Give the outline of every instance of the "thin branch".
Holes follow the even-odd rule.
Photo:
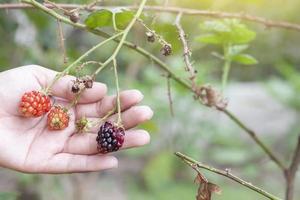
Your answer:
[[[285,170],[285,167],[281,160],[275,156],[273,151],[271,150],[260,140],[255,132],[249,128],[235,116],[229,111],[225,109],[223,112],[231,119],[241,128],[255,141],[257,145],[259,145],[262,149],[269,157],[272,160],[281,168],[279,169]]]
[[[130,42],[126,41],[124,41],[124,45],[138,52],[142,55],[151,60],[170,75],[170,77],[176,81],[185,88],[191,91],[191,92],[195,92],[191,85],[171,70],[171,68],[157,57],[146,50]],[[57,19],[59,19],[67,24],[71,25],[80,29],[88,31],[94,34],[103,37],[108,38],[112,37],[110,35],[100,30],[96,29],[90,29],[85,26],[85,25],[78,23],[74,23],[65,17],[62,16],[58,14],[54,11],[36,2],[34,2],[34,3],[29,0],[23,0],[30,4],[31,4],[47,13]],[[229,111],[225,109],[224,113],[250,135],[255,135],[255,137],[251,137],[267,154],[281,169],[284,169],[284,165],[279,160],[273,153],[272,151],[268,150],[262,141],[256,136],[257,134],[250,129],[233,114]],[[114,37],[114,41],[119,42],[120,42],[120,40],[115,38]]]
[[[272,27],[277,28],[290,29],[288,30],[300,31],[300,24],[292,23],[280,20],[281,21],[270,20],[265,18],[247,14],[243,13],[233,13],[216,11],[202,10],[185,8],[175,7],[167,6],[169,7],[161,6],[144,6],[144,10],[159,12],[167,12],[176,14],[181,12],[185,15],[196,15],[215,18],[235,18],[264,25],[265,27],[272,28]],[[60,7],[66,9],[75,9],[79,7],[83,8],[88,11],[89,11],[114,8],[137,9],[137,6],[124,6],[120,7],[106,6],[93,6],[92,8],[88,8],[81,4],[56,4]],[[34,7],[27,4],[19,3],[14,3],[10,4],[0,4],[0,9],[21,9],[32,8]],[[53,6],[48,4],[44,5],[49,8],[53,8]]]
[[[169,104],[170,112],[170,113],[173,118],[174,114],[173,103],[171,91],[171,84],[170,75],[168,75],[166,76],[167,82],[167,92]]]
[[[188,45],[187,41],[187,37],[181,25],[180,20],[181,22],[182,13],[180,12],[177,16],[175,21],[175,25],[177,28],[179,35],[179,37],[182,43],[183,47],[183,56],[186,67],[186,71],[190,73],[190,77],[189,78],[192,82],[192,84],[196,84],[194,82],[196,75],[196,70],[194,69],[190,60],[191,54],[191,52]]]
[[[57,20],[58,28],[58,39],[60,47],[62,52],[63,58],[63,62],[65,65],[68,61],[67,54],[66,56],[65,42],[64,42],[65,40],[62,27],[61,22],[60,20]]]
[[[118,126],[122,126],[123,127],[122,123],[121,114],[121,108],[120,95],[119,82],[118,78],[117,63],[116,59],[114,57],[113,62],[114,73],[115,81],[117,95],[116,95],[117,111],[118,115],[117,124]]]
[[[300,135],[298,138],[297,144],[293,157],[292,161],[289,167],[285,172],[285,176],[287,185],[286,190],[286,194],[285,199],[288,200],[292,200],[293,198],[294,189],[294,185],[296,174],[298,170],[300,163]]]
[[[276,195],[271,194],[260,188],[234,175],[228,170],[221,170],[201,163],[179,152],[176,152],[175,155],[182,159],[185,163],[194,168],[195,166],[198,168],[204,169],[223,176],[228,178],[250,189],[272,200],[280,200],[280,198],[275,196]]]

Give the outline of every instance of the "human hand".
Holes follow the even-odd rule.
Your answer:
[[[57,72],[39,66],[31,65],[13,69],[0,73],[0,163],[1,166],[23,172],[32,173],[66,173],[96,171],[118,167],[118,161],[114,156],[107,154],[103,155],[98,153],[96,139],[98,128],[92,128],[89,133],[75,134],[75,121],[84,115],[89,119],[101,118],[108,112],[114,109],[116,100],[115,96],[106,96],[107,88],[105,84],[95,82],[92,88],[84,91],[77,105],[69,110],[70,116],[70,122],[68,127],[61,131],[48,131],[46,124],[47,119],[45,116],[37,118],[28,118],[22,117],[18,110],[20,99],[24,92],[41,89],[50,84]],[[136,106],[142,100],[143,96],[138,90],[127,90],[120,93],[123,125],[126,131],[125,140],[122,149],[127,148],[135,147],[147,144],[150,140],[149,134],[144,130],[131,130],[137,125],[150,119],[153,114],[152,110],[147,106]],[[72,82],[75,78],[71,76],[65,76],[55,83],[51,91],[57,105],[68,105],[75,95],[71,91]],[[110,119],[115,119],[117,115],[113,115]]]

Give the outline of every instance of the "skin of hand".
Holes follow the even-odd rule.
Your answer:
[[[35,65],[30,65],[5,71],[0,73],[0,162],[0,166],[27,173],[71,173],[96,171],[118,167],[118,160],[110,154],[103,155],[98,153],[96,139],[97,133],[99,126],[91,129],[88,133],[76,134],[74,122],[81,117],[84,116],[92,120],[103,116],[115,107],[116,97],[106,95],[107,89],[106,85],[95,81],[93,87],[84,91],[77,105],[69,109],[70,117],[69,125],[66,129],[59,131],[48,131],[46,124],[46,115],[38,118],[26,118],[21,116],[18,110],[21,97],[24,93],[34,90],[39,90],[50,84],[57,72]],[[150,119],[153,114],[152,110],[147,106],[137,106],[144,96],[137,90],[127,90],[120,93],[123,125],[126,131],[125,140],[122,149],[137,147],[149,143],[150,137],[148,133],[144,130],[136,130],[132,128]],[[55,83],[51,90],[52,100],[55,99],[55,104],[67,106],[74,97],[74,95],[71,91],[72,82],[75,78],[71,76],[65,76]],[[108,119],[113,121],[118,118],[115,113]]]

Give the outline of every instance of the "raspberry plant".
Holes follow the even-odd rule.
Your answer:
[[[242,21],[258,23],[267,27],[282,28],[296,31],[300,31],[300,25],[282,21],[274,21],[246,14],[242,14],[175,8],[146,6],[146,0],[141,0],[139,7],[129,7],[132,9],[110,9],[97,6],[97,1],[87,5],[75,5],[59,4],[46,0],[42,3],[35,0],[20,0],[26,4],[5,5],[1,8],[24,8],[33,7],[49,15],[58,21],[61,29],[61,24],[66,24],[104,38],[104,40],[97,44],[60,72],[44,91],[43,98],[50,99],[52,86],[62,77],[68,74],[73,70],[80,72],[82,68],[92,64],[99,66],[94,72],[83,77],[78,77],[73,83],[72,92],[76,94],[74,99],[67,109],[75,106],[83,91],[91,87],[94,79],[105,67],[112,65],[114,73],[117,96],[117,103],[116,110],[112,110],[104,117],[95,122],[90,122],[84,118],[75,123],[79,133],[83,132],[94,126],[104,123],[98,132],[97,142],[100,154],[118,150],[123,144],[124,131],[120,114],[120,105],[117,57],[122,47],[125,46],[148,58],[159,67],[166,72],[168,80],[168,91],[171,109],[172,111],[172,103],[169,78],[174,80],[192,93],[195,100],[204,105],[218,110],[226,115],[250,136],[257,145],[278,167],[282,172],[286,181],[286,200],[292,200],[293,196],[295,176],[300,162],[300,137],[290,165],[288,166],[261,140],[257,133],[247,126],[236,116],[226,108],[228,102],[221,91],[226,87],[232,62],[247,65],[257,64],[257,60],[252,56],[245,53],[251,42],[256,37],[256,33],[248,28]],[[158,42],[161,46],[161,55],[168,56],[172,55],[173,46],[146,23],[148,16],[146,15],[148,10],[169,12],[177,14],[175,23],[183,51],[183,58],[188,78],[177,74],[168,65],[155,55],[134,43],[127,41],[127,36],[135,24],[141,25],[144,29],[146,40],[150,43]],[[215,18],[222,18],[222,20],[208,20],[201,24],[202,35],[195,40],[200,42],[221,47],[221,53],[212,52],[212,54],[223,61],[222,90],[207,83],[199,84],[196,80],[198,75],[191,61],[192,53],[188,41],[188,35],[181,24],[181,18],[189,14],[207,16]],[[278,200],[280,198],[234,175],[228,170],[220,170],[203,164],[177,151],[176,155],[197,172],[196,181],[199,185],[197,200],[208,200],[212,198],[212,193],[221,191],[219,187],[206,179],[200,170],[205,169],[228,178],[270,199]],[[48,106],[41,112],[33,112],[34,108],[39,108],[39,98],[25,98],[21,99],[20,110],[27,117],[37,117],[49,112]],[[67,126],[68,118],[58,105],[53,106],[54,111],[49,113],[51,119],[47,121],[53,129],[57,130]],[[105,61],[92,61],[86,60],[89,55],[109,42],[116,42],[117,46]],[[106,122],[107,118],[116,111],[118,115],[117,123]],[[64,50],[63,34],[60,29],[61,46]],[[89,13],[88,17],[82,17],[81,13]]]

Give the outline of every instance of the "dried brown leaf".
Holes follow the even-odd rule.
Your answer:
[[[213,193],[221,194],[221,190],[220,187],[215,184],[208,182],[208,180],[200,173],[198,173],[195,179],[195,183],[199,184],[198,190],[197,193],[196,200],[211,200],[212,196],[212,192]]]
[[[208,184],[208,188],[210,191],[210,192],[218,194],[221,194],[222,192],[221,188],[217,185],[209,182]]]

